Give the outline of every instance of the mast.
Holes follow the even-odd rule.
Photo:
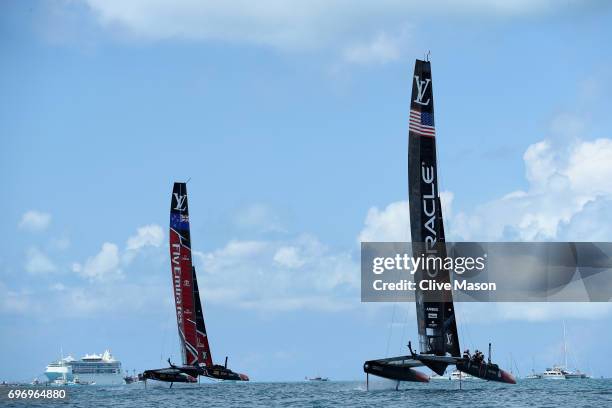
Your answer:
[[[429,61],[416,60],[413,78],[409,123],[408,171],[409,185],[409,201],[413,257],[446,257],[445,239],[441,205],[438,186],[436,147],[431,67]],[[447,290],[434,293],[421,291],[417,283],[424,279],[433,279],[442,283],[450,282],[449,270],[443,269],[425,271],[421,269],[414,274],[417,285],[416,298],[420,352],[424,354],[441,356],[448,355],[460,357],[459,345],[451,290]],[[446,362],[429,366],[434,371],[442,376],[447,365]]]
[[[183,365],[193,365],[199,362],[197,346],[196,324],[194,312],[193,273],[190,238],[189,217],[186,183],[174,183],[171,201],[169,238],[172,280],[175,300],[177,322],[182,358]]]
[[[564,367],[567,371],[568,368],[567,357],[567,351],[566,332],[566,327],[564,319],[563,322],[563,345],[564,363]]]

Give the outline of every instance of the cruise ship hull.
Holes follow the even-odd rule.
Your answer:
[[[125,380],[123,378],[120,374],[80,374],[76,375],[72,374],[66,374],[66,380],[72,381],[76,378],[81,382],[93,384],[98,385],[121,385],[125,384]],[[48,372],[44,374],[48,379],[50,383],[57,379],[62,378],[62,374],[57,372]]]

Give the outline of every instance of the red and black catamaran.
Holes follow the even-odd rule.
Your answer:
[[[182,358],[182,366],[174,365],[168,359],[169,367],[160,369],[146,370],[143,374],[144,379],[151,379],[168,382],[197,382],[197,376],[204,376],[220,380],[243,381],[250,380],[247,375],[234,372],[227,367],[227,356],[224,365],[213,364],[212,356],[205,326],[196,273],[195,269],[192,264],[189,216],[186,183],[174,183],[171,202],[169,235],[172,282],[173,286],[178,329]]]
[[[445,238],[438,184],[436,146],[431,68],[429,61],[416,60],[413,78],[409,122],[408,172],[409,184],[409,201],[412,245],[414,257],[425,256],[446,257]],[[430,377],[413,367],[426,366],[439,375],[443,375],[448,365],[455,365],[459,370],[476,377],[488,380],[515,384],[516,380],[513,375],[501,369],[489,359],[485,360],[480,352],[477,356],[461,355],[452,294],[452,290],[421,291],[417,283],[416,300],[420,353],[415,353],[409,343],[410,354],[402,356],[366,361],[364,365],[364,372],[396,381],[408,381],[428,382]],[[442,283],[450,282],[450,272],[443,268],[435,271],[435,280]],[[433,278],[432,271],[417,270],[414,276],[415,282]]]

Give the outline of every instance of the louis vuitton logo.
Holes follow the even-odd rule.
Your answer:
[[[417,88],[417,96],[414,102],[421,105],[428,105],[430,101],[430,97],[425,101],[423,101],[425,94],[429,84],[431,80],[432,79],[420,80],[418,75],[415,75],[415,79]]]

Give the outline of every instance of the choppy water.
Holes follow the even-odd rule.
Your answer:
[[[549,407],[553,408],[586,407],[612,407],[612,380],[523,380],[514,386],[482,381],[464,381],[460,390],[458,382],[444,381],[434,381],[428,384],[403,383],[399,391],[395,391],[391,382],[371,382],[371,391],[366,391],[363,382],[279,383],[224,383],[191,385],[175,384],[171,390],[167,384],[145,388],[140,384],[113,387],[93,386],[67,387],[69,398],[65,401],[10,401],[0,398],[0,405],[12,407],[81,407],[85,408],[104,407],[275,407],[430,407]]]

